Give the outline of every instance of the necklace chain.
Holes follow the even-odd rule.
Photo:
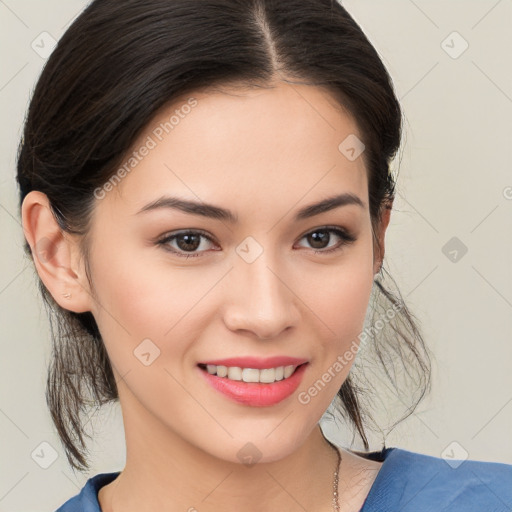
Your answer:
[[[337,462],[334,473],[333,482],[333,495],[332,499],[333,509],[336,512],[340,512],[340,508],[338,492],[339,476],[339,471],[342,459],[339,449],[324,436],[324,437],[328,443],[333,449],[336,453],[337,457]]]

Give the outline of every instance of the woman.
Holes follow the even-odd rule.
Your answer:
[[[401,366],[404,391],[416,386],[409,414],[429,388],[429,353],[405,304],[382,285],[381,278],[385,236],[394,198],[394,182],[389,165],[400,145],[401,111],[389,77],[374,48],[344,8],[329,0],[151,0],[94,0],[65,33],[47,63],[32,97],[18,159],[20,202],[27,253],[33,257],[43,296],[54,318],[54,351],[46,388],[49,408],[72,468],[88,469],[82,415],[87,406],[119,400],[125,428],[127,461],[123,471],[96,475],[58,511],[298,510],[325,511],[428,510],[508,510],[512,505],[512,466],[490,462],[448,461],[393,447],[365,453],[336,446],[324,437],[318,422],[333,400],[369,450],[365,429],[372,417],[361,405],[362,390],[352,368],[373,352],[389,379]],[[379,326],[368,338],[363,328],[369,303]],[[386,302],[380,314],[374,293]],[[376,385],[377,373],[366,378]]]

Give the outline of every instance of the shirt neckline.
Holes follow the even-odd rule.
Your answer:
[[[404,450],[394,447],[388,447],[381,450],[367,453],[361,452],[353,452],[362,457],[383,463],[381,467],[359,512],[371,512],[378,509],[377,507],[382,488],[386,488],[386,482],[388,478],[388,469],[391,465],[390,462],[393,457],[390,457],[391,454],[395,455]]]

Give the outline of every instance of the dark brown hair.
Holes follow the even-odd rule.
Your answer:
[[[389,165],[401,145],[402,113],[389,76],[376,51],[353,18],[334,0],[94,0],[66,31],[46,63],[31,100],[19,148],[17,171],[21,205],[27,193],[35,189],[46,194],[60,229],[80,236],[82,253],[87,266],[89,225],[95,202],[93,191],[108,181],[143,129],[166,104],[183,95],[233,84],[248,87],[270,87],[279,80],[325,87],[355,119],[366,147],[363,155],[367,170],[371,219],[375,245],[379,246],[375,233],[384,208],[391,208],[396,186]],[[340,414],[357,430],[366,450],[370,449],[364,428],[371,423],[379,428],[370,411],[384,388],[390,383],[401,404],[408,404],[396,424],[410,414],[430,387],[430,357],[414,318],[398,293],[386,288],[382,271],[375,282],[369,320],[373,331],[337,395]],[[118,400],[118,393],[113,371],[94,317],[90,312],[76,313],[60,308],[39,278],[39,288],[48,311],[52,336],[52,355],[48,371],[46,400],[71,467],[84,471],[88,468],[83,417],[89,408]],[[25,239],[24,252],[33,259],[31,248]],[[391,319],[385,317],[390,310],[397,312]]]

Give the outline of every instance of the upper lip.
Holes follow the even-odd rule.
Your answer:
[[[203,361],[198,364],[209,364],[219,366],[235,367],[259,369],[265,369],[291,365],[298,366],[309,361],[307,359],[287,356],[276,356],[264,358],[248,356],[246,357],[231,357],[231,358]]]

